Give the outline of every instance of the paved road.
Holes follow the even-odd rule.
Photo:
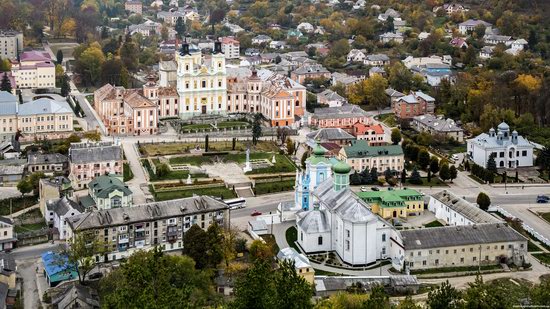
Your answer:
[[[136,148],[134,143],[131,143],[123,141],[122,144],[126,158],[129,164],[134,176],[132,180],[128,181],[127,183],[133,193],[133,200],[134,204],[141,204],[146,202],[146,197],[143,191],[140,186],[148,183],[148,179],[145,174],[139,160],[139,155]]]
[[[86,121],[88,129],[89,130],[99,129],[103,131],[101,125],[100,125],[98,120],[95,115],[95,111],[92,111],[92,109],[90,105],[85,97],[85,94],[74,94],[74,98],[76,99],[83,110],[85,114],[84,118]]]
[[[0,199],[3,199],[17,197],[21,196],[21,194],[15,186],[13,187],[0,187]]]

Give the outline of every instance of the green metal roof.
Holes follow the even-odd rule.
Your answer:
[[[351,146],[345,146],[344,149],[347,158],[360,158],[369,157],[388,156],[403,155],[403,148],[399,145],[375,146],[369,146],[368,141],[362,140],[356,140],[358,141],[353,141]]]
[[[338,161],[335,165],[332,166],[332,168],[335,173],[342,174],[346,174],[350,172],[351,170],[351,166],[346,163],[342,161]]]
[[[357,193],[358,197],[368,202],[374,202],[379,203],[381,207],[403,207],[405,204],[405,202],[411,200],[407,197],[416,197],[412,200],[417,200],[422,198],[422,195],[416,191],[411,189],[402,189],[404,190],[381,191],[375,191],[359,192]]]
[[[116,190],[121,191],[124,196],[131,195],[132,193],[120,179],[115,176],[107,175],[99,176],[93,179],[89,184],[89,188],[92,189],[94,195],[98,198],[106,198],[112,192]]]
[[[83,207],[88,208],[96,205],[95,201],[93,199],[90,195],[88,195],[81,197],[79,200],[80,203]]]

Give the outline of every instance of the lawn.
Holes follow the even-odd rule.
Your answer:
[[[440,227],[445,226],[437,220],[433,220],[435,221],[432,221],[426,224],[423,225],[426,227]]]
[[[196,130],[211,129],[213,128],[212,125],[208,124],[190,124],[186,125],[182,125],[182,130]]]
[[[29,224],[19,225],[15,225],[14,231],[17,233],[20,233],[32,231],[39,230],[47,226],[45,222],[41,222],[39,223]]]
[[[254,186],[254,191],[256,195],[260,195],[274,193],[279,192],[290,191],[294,190],[295,180],[284,180],[282,181],[258,183]]]
[[[542,249],[533,242],[530,239],[528,242],[528,252],[533,252],[542,251]]]
[[[392,127],[396,126],[397,122],[396,121],[395,116],[393,113],[389,113],[387,114],[383,114],[378,116],[378,120],[382,122],[391,127]]]
[[[148,160],[142,160],[142,163],[149,175],[150,179],[150,181],[169,180],[184,180],[188,179],[189,171],[169,171],[167,175],[160,177],[152,171],[151,167]],[[204,174],[191,174],[193,178],[198,178],[207,176]],[[157,166],[161,163],[158,159],[152,159],[153,163]]]
[[[478,269],[485,270],[495,270],[503,268],[499,265],[484,265],[479,268],[478,266],[471,266],[449,267],[441,267],[432,269],[412,270],[409,272],[412,274],[434,274],[452,272],[459,272],[478,271]]]
[[[299,246],[295,243],[297,240],[297,230],[295,227],[291,227],[287,229],[285,233],[286,240],[289,246],[293,248],[298,252],[302,252],[301,251],[298,247]]]
[[[134,176],[129,164],[130,163],[123,163],[123,181],[126,182],[132,180]]]
[[[221,187],[210,188],[196,189],[191,189],[175,191],[163,192],[155,192],[154,195],[156,201],[162,201],[182,198],[191,197],[195,194],[196,195],[208,195],[214,197],[220,197],[223,199],[235,198],[236,194],[232,191],[223,186]]]
[[[260,174],[279,173],[294,172],[296,171],[296,167],[292,161],[287,157],[283,155],[277,154],[276,155],[276,162],[273,166],[265,168],[257,169],[252,170],[251,172],[247,172],[246,174]],[[273,154],[270,154],[269,157],[272,158]]]
[[[92,107],[94,104],[94,95],[88,95],[84,98],[86,98]]]
[[[10,199],[7,199],[0,200],[0,215],[5,216],[10,215],[10,201],[11,199],[11,211],[16,212],[29,207],[37,204],[38,202],[37,196],[26,196],[22,197],[18,197]]]
[[[550,264],[550,253],[537,253],[532,255],[542,263],[547,264]]]
[[[155,155],[160,155],[183,154],[188,153],[190,149],[192,149],[198,146],[202,149],[204,149],[204,139],[198,139],[197,142],[165,143],[141,144],[139,148],[141,154],[148,156]],[[277,152],[280,150],[275,143],[271,141],[258,141],[257,145],[253,146],[251,141],[239,141],[237,138],[235,145],[235,151],[240,151],[244,152],[247,148],[251,148],[251,152]],[[227,141],[209,141],[209,151],[232,151],[232,140]]]
[[[545,220],[550,223],[550,212],[545,212],[547,213],[539,213],[541,217]]]
[[[434,176],[432,176],[430,182],[427,181],[427,177],[421,177],[423,183],[421,184],[411,184],[408,179],[406,183],[412,186],[443,186],[447,187],[448,185],[439,178]]]

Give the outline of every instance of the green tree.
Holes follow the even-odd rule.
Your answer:
[[[181,39],[184,37],[186,29],[186,26],[184,21],[182,17],[178,17],[176,21],[175,28],[174,28],[177,33],[178,37]]]
[[[234,291],[234,300],[230,303],[229,308],[234,309],[265,308],[263,309],[275,308],[276,300],[274,283],[272,271],[269,261],[260,260],[256,260],[252,266],[247,270],[245,274],[238,278],[235,284]]]
[[[429,168],[432,173],[434,174],[438,173],[440,168],[439,164],[439,160],[436,156],[432,156],[430,160]]]
[[[385,290],[383,285],[379,284],[373,286],[369,295],[369,297],[363,304],[363,308],[376,309],[388,309],[392,308],[391,303],[390,305],[389,297]]]
[[[400,143],[402,138],[400,130],[397,128],[393,128],[391,132],[391,140],[393,145],[396,145]]]
[[[139,52],[139,47],[128,33],[125,40],[120,49],[119,53],[122,61],[124,65],[129,71],[133,71],[137,70],[138,66]]]
[[[222,228],[218,224],[212,223],[208,228],[206,233],[208,238],[206,256],[207,262],[206,267],[215,269],[222,261],[224,257],[223,246],[222,248],[224,235]]]
[[[306,167],[306,161],[309,155],[307,151],[303,153],[301,159],[301,165],[302,169],[305,169]]]
[[[550,145],[546,145],[540,152],[539,156],[537,158],[537,162],[539,166],[543,171],[547,171],[547,173],[550,173]]]
[[[376,167],[372,167],[370,171],[370,179],[372,183],[376,184],[378,180],[378,172]]]
[[[93,84],[99,81],[102,66],[105,61],[105,57],[99,43],[94,42],[87,48],[76,58],[77,62],[76,66],[77,72],[81,73],[84,79],[89,82]]]
[[[249,249],[250,255],[252,261],[265,261],[267,262],[272,260],[274,256],[274,253],[271,247],[264,242],[263,242],[259,240],[254,240],[251,245]]]
[[[450,179],[450,171],[449,164],[446,162],[444,162],[443,164],[442,162],[439,173],[439,178],[440,176],[441,180],[445,181],[449,179]]]
[[[502,299],[507,297],[496,297],[498,293],[483,282],[483,280],[480,274],[478,274],[474,282],[468,283],[468,287],[463,296],[464,303],[464,308],[490,309],[495,308],[505,308],[509,307],[502,303]]]
[[[406,183],[407,176],[407,172],[405,168],[404,167],[401,173],[401,183],[404,184]]]
[[[450,172],[449,177],[450,175],[449,179],[450,179],[452,183],[453,181],[453,180],[457,178],[458,171],[457,170],[454,164],[450,166]]]
[[[0,91],[12,92],[12,87],[11,82],[7,74],[7,72],[4,72],[2,79],[0,83]]]
[[[431,290],[428,294],[428,299],[426,303],[429,309],[457,309],[462,308],[461,303],[462,297],[461,292],[456,289],[450,285],[447,280],[438,287]]]
[[[261,114],[258,113],[254,115],[254,122],[253,120],[252,130],[253,144],[256,145],[259,139],[262,135],[261,118],[262,118]]]
[[[161,163],[156,166],[156,174],[157,178],[161,179],[166,176],[170,173],[170,167],[165,163]]]
[[[497,171],[497,167],[495,159],[495,155],[493,154],[491,154],[487,162],[487,170],[493,173],[496,173]]]
[[[33,189],[33,194],[38,195],[39,193],[39,183],[40,179],[45,178],[46,178],[46,175],[42,172],[35,172],[29,176],[27,181],[30,183]]]
[[[430,156],[427,150],[426,149],[422,149],[418,152],[418,156],[417,163],[420,168],[420,169],[425,170],[428,166],[430,163]]]
[[[287,138],[286,142],[287,150],[287,154],[289,155],[293,155],[295,151],[295,145],[294,141],[290,138]]]
[[[423,183],[417,168],[416,165],[415,165],[412,172],[410,177],[409,179],[409,183],[417,185],[419,185]]]
[[[401,92],[407,92],[411,90],[412,80],[413,76],[409,69],[403,65],[399,60],[391,66],[389,70],[389,78],[388,76],[389,85],[394,89]]]
[[[63,53],[61,49],[59,49],[56,54],[56,64],[62,65],[63,61]]]
[[[207,233],[201,228],[195,224],[183,235],[183,254],[184,254],[192,258],[195,262],[198,269],[205,269],[208,265],[208,260],[205,254],[208,250],[209,245],[209,237]]]
[[[353,185],[361,185],[362,183],[362,179],[360,174],[355,171],[354,173],[350,175],[350,184]]]
[[[22,195],[24,195],[33,191],[33,189],[32,184],[24,178],[20,180],[17,185],[17,188]]]
[[[479,206],[480,209],[487,211],[490,205],[491,205],[491,201],[489,197],[486,193],[482,192],[480,192],[477,197],[476,202]]]
[[[67,97],[69,95],[70,91],[69,77],[65,74],[61,77],[60,84],[60,90],[61,94],[63,97]]]
[[[127,262],[122,264],[120,268],[114,270],[100,282],[100,293],[102,297],[102,305],[108,308],[142,308],[147,303],[146,307],[163,308],[198,308],[207,307],[215,297],[215,293],[210,281],[210,273],[196,269],[193,261],[190,257],[164,254],[158,246],[151,251],[137,251],[129,257]]]
[[[297,273],[294,263],[290,261],[286,260],[279,262],[279,268],[275,273],[274,279],[275,293],[275,308],[303,309],[314,308],[311,300],[314,294],[314,286],[306,281],[304,277]]]
[[[92,142],[98,142],[101,140],[101,136],[100,132],[96,130],[97,131],[91,131],[87,132],[84,134],[84,138],[85,138]]]
[[[69,240],[68,246],[64,246],[63,252],[68,258],[68,262],[79,267],[78,268],[79,282],[82,283],[86,276],[97,264],[95,257],[97,256],[101,256],[108,252],[110,248],[109,244],[99,240],[93,232],[82,231],[75,234],[72,239]]]
[[[530,290],[530,296],[531,304],[534,305],[545,305],[550,304],[550,279],[544,279],[543,281],[542,279],[540,284],[536,285],[531,289]]]
[[[423,308],[419,305],[418,305],[415,303],[410,295],[407,295],[404,300],[403,300],[398,304],[397,309],[421,309]]]

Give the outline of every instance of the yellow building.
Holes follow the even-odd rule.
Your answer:
[[[208,57],[204,56],[196,47],[191,48],[190,43],[184,42],[180,51],[176,53],[177,71],[177,90],[180,100],[179,117],[183,119],[188,119],[198,115],[215,114],[226,114],[227,108],[227,95],[225,57],[221,49],[221,42],[216,41],[213,53]]]
[[[308,258],[302,254],[299,254],[294,248],[288,247],[280,250],[277,256],[279,261],[287,260],[293,262],[297,273],[305,279],[308,283],[313,284],[314,280],[315,273],[313,268],[309,262]]]
[[[420,215],[424,210],[424,202],[422,194],[412,189],[404,189],[402,190],[374,191],[362,192],[356,193],[360,198],[371,205],[372,212],[377,214],[385,219],[394,218],[406,218],[411,215]]]

